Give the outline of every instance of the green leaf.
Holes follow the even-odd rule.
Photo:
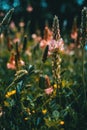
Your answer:
[[[42,75],[40,75],[39,82],[39,86],[41,89],[45,89],[45,77]]]
[[[28,69],[29,75],[33,74],[34,72],[34,66],[33,65],[29,65]]]

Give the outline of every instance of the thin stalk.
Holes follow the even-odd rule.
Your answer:
[[[85,83],[85,79],[84,66],[84,58],[85,54],[84,50],[84,46],[82,46],[82,79],[84,90],[84,98],[86,102],[86,92]]]
[[[57,95],[59,91],[58,90],[58,80],[56,81],[57,85],[57,89],[56,93]]]

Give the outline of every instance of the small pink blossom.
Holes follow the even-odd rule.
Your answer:
[[[12,21],[10,24],[10,28],[13,29],[16,27],[14,22]]]
[[[53,90],[53,87],[50,87],[44,90],[47,95],[48,95],[52,94]]]
[[[50,41],[49,46],[49,53],[48,51],[49,56],[52,52],[59,50],[59,51],[63,51],[64,49],[64,43],[62,38],[60,38],[60,39],[56,41],[55,39],[54,41],[54,39]]]
[[[16,69],[15,56],[13,53],[12,54],[8,63],[7,64],[7,68],[10,69],[15,70]],[[25,64],[25,62],[21,59],[19,59],[18,64],[20,66],[24,66]]]
[[[15,61],[11,61],[13,62],[8,62],[7,64],[7,68],[10,69],[14,70],[15,68],[16,70]]]
[[[43,48],[45,48],[48,44],[49,46],[49,42],[51,41],[47,41],[43,39],[40,43],[40,47]]]
[[[39,36],[36,34],[32,34],[32,36],[31,36],[35,43],[39,43],[41,40],[41,36]]]
[[[25,24],[22,20],[19,24],[20,27],[24,27],[25,25]]]
[[[15,62],[15,57],[13,53],[12,54],[8,63],[7,64],[7,68],[10,69],[14,69],[12,70],[16,69]]]
[[[75,40],[77,39],[78,35],[77,31],[71,33],[71,38]]]
[[[13,43],[14,43],[18,42],[19,44],[20,40],[20,39],[16,37],[16,38],[13,39]]]
[[[35,34],[33,34],[31,35],[32,39],[36,39],[37,37],[37,35]]]
[[[32,12],[33,11],[33,7],[30,5],[29,4],[26,10],[29,12]]]
[[[4,38],[4,34],[2,33],[1,32],[0,38]]]

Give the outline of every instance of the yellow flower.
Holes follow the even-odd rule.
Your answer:
[[[64,128],[59,129],[62,130],[64,130]]]
[[[60,121],[60,125],[64,125],[64,121]]]
[[[36,82],[40,81],[39,80],[39,78],[36,78]]]
[[[4,96],[7,98],[8,98],[13,95],[16,94],[16,90],[11,90],[13,91],[7,92],[8,93]]]
[[[32,113],[35,113],[35,110],[33,110]]]
[[[4,101],[4,106],[7,106],[8,108],[9,105],[10,104],[6,101]]]
[[[24,118],[25,121],[29,120],[28,119],[28,117]]]
[[[57,88],[57,84],[54,84],[54,88],[56,89]],[[59,88],[60,88],[59,84],[58,87]]]
[[[57,84],[54,84],[54,88],[57,88]]]
[[[67,83],[66,80],[63,80],[62,83],[62,87],[65,87]]]
[[[47,109],[43,109],[42,112],[44,114],[48,113],[47,112]]]

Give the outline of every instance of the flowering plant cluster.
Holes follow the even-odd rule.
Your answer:
[[[81,26],[77,28],[76,20],[75,18],[72,28],[71,33],[67,38],[66,34],[60,35],[61,31],[59,27],[59,21],[57,16],[54,16],[52,29],[48,27],[50,26],[46,26],[44,30],[44,36],[42,37],[39,30],[36,31],[36,34],[32,34],[30,39],[30,34],[28,30],[29,28],[29,22],[27,26],[22,20],[17,27],[14,22],[11,22],[11,18],[14,11],[12,8],[5,16],[2,21],[0,25],[0,129],[3,130],[46,130],[86,130],[87,128],[87,72],[86,74],[87,68],[87,52],[86,48],[87,36],[87,9],[85,6],[82,10],[81,19]],[[26,8],[30,13],[33,9],[30,5]],[[71,37],[72,42],[69,41]],[[24,26],[26,25],[26,29]]]

